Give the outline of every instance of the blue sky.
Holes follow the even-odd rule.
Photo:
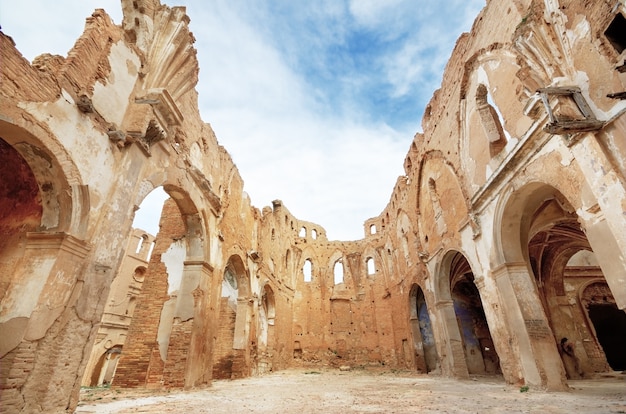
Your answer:
[[[220,142],[231,154],[245,182],[245,189],[255,206],[261,208],[280,198],[296,217],[323,225],[330,239],[349,240],[363,238],[363,221],[380,213],[388,201],[397,177],[403,174],[402,164],[415,133],[421,130],[421,120],[425,105],[440,84],[443,70],[458,36],[471,28],[472,22],[484,4],[484,0],[320,0],[316,1],[260,0],[173,0],[168,5],[186,5],[200,60],[199,105],[203,120],[211,124]],[[104,8],[118,25],[122,19],[119,0],[0,0],[0,25],[29,60],[44,52],[66,55],[83,29],[85,20],[95,8]],[[157,216],[158,207],[141,205],[138,215]]]

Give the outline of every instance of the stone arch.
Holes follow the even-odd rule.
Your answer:
[[[528,246],[523,240],[529,240],[531,216],[542,203],[554,193],[555,188],[540,182],[531,182],[516,190],[510,186],[504,190],[496,206],[493,240],[494,238],[494,253],[492,267],[496,267],[505,263],[527,263],[528,251]]]
[[[452,261],[458,250],[450,247],[447,251],[441,254],[442,258],[434,272],[436,277],[434,284],[433,294],[436,302],[451,300],[451,293],[449,280],[449,276],[452,266]]]
[[[450,286],[450,274],[453,267],[453,260],[460,250],[449,249],[440,255],[441,258],[435,266],[434,273],[433,289],[434,303],[437,315],[435,329],[435,333],[438,337],[437,346],[438,353],[441,357],[441,368],[443,374],[465,378],[469,376],[465,359],[461,334],[456,319]]]
[[[271,285],[269,281],[264,284],[262,291],[262,303],[267,320],[269,325],[273,327],[276,317],[276,300],[274,290]]]
[[[164,183],[163,188],[166,192],[175,202],[180,212],[186,227],[186,234],[188,241],[188,257],[199,258],[209,257],[209,251],[205,252],[205,247],[208,247],[208,243],[203,243],[206,239],[206,227],[204,220],[197,207],[198,203],[193,200],[188,191],[180,187],[168,183]]]
[[[251,293],[250,276],[249,271],[245,264],[244,257],[246,257],[245,252],[239,247],[232,248],[224,270],[231,270],[236,278],[237,285],[237,289],[239,297],[250,297]]]
[[[146,277],[151,282],[143,284],[129,330],[127,344],[115,378],[116,384],[123,386],[154,386],[160,383],[160,377],[167,386],[182,387],[203,384],[210,378],[206,373],[210,371],[211,359],[206,350],[212,346],[201,340],[210,332],[211,322],[207,315],[211,297],[211,275],[214,269],[209,263],[206,239],[207,225],[190,193],[184,188],[166,181],[162,184],[164,190],[170,197],[163,202],[159,232],[156,238]],[[153,182],[161,184],[162,174],[156,174],[142,182],[135,201],[139,203],[156,187]],[[156,320],[153,315],[161,315]]]
[[[475,281],[475,275],[467,258],[462,253],[456,253],[450,264],[450,282],[451,296],[464,347],[466,363],[470,374],[500,374],[499,358],[491,334],[483,306],[482,299]]]
[[[546,300],[553,300],[544,294],[535,276],[541,269],[541,264],[534,263],[530,256],[535,256],[531,242],[533,237],[555,226],[562,226],[564,230],[569,229],[574,234],[582,235],[580,228],[574,231],[578,224],[574,207],[556,187],[535,181],[525,184],[516,190],[512,187],[506,187],[496,205],[493,237],[494,241],[491,269],[495,269],[493,277],[497,281],[502,301],[507,304],[507,326],[513,331],[519,352],[518,360],[522,376],[527,383],[552,389],[563,389],[565,382],[565,372],[558,351],[551,321],[548,316]],[[585,247],[583,243],[575,242],[561,248],[551,259],[551,266],[563,266],[568,256]],[[554,290],[556,285],[552,284],[548,289]]]
[[[259,323],[258,346],[258,360],[257,364],[259,373],[269,372],[273,369],[272,358],[276,351],[276,344],[277,334],[275,331],[277,313],[276,310],[276,299],[275,294],[270,282],[266,280],[261,290],[259,308]]]
[[[363,252],[362,255],[364,261],[363,264],[363,268],[365,271],[365,276],[370,277],[375,277],[379,270],[380,264],[380,258],[378,254],[375,249],[368,245]]]
[[[208,263],[209,254],[205,250],[208,245],[205,234],[207,230],[204,219],[187,189],[165,182],[162,187],[171,198],[165,201],[163,213],[171,216],[170,220],[177,220],[180,224],[175,234],[160,234],[167,237],[168,249],[161,254],[161,261],[167,269],[169,300],[162,304],[159,332],[163,332],[162,347],[166,349],[160,353],[165,356],[164,379],[169,386],[192,386],[205,383],[207,379],[205,373],[210,363],[209,358],[200,351],[205,347],[201,339],[210,331],[210,322],[207,317],[205,307],[210,303],[210,275],[213,267]],[[187,347],[188,352],[181,351]]]
[[[601,350],[610,368],[616,371],[622,371],[626,369],[626,358],[623,351],[626,347],[626,314],[617,308],[616,302],[605,279],[591,279],[584,284],[578,289],[579,302],[586,318],[587,325],[595,340],[596,351]],[[588,347],[591,345],[585,343]]]
[[[412,237],[413,231],[410,219],[406,212],[401,209],[399,209],[396,215],[396,237],[400,244],[402,254],[404,258],[398,262],[402,264],[406,263],[409,266],[412,258],[410,244],[411,240],[408,237]]]
[[[475,104],[487,139],[490,157],[492,158],[499,154],[504,148],[507,142],[502,125],[502,121],[497,109],[492,105],[490,96],[486,86],[482,83],[477,86],[475,96]]]
[[[454,167],[443,155],[440,151],[431,151],[426,154],[421,162],[417,183],[417,222],[413,223],[418,230],[419,238],[419,245],[428,253],[432,253],[443,243],[449,243],[445,240],[451,240],[446,235],[455,234],[457,229],[466,221],[470,210],[465,192],[459,180],[459,176]]]
[[[409,323],[411,331],[415,353],[415,366],[418,371],[427,373],[438,369],[439,365],[439,358],[437,353],[435,337],[426,299],[423,290],[419,285],[414,283],[411,287],[409,294]]]
[[[297,283],[314,283],[318,285],[320,284],[320,271],[319,267],[320,265],[320,261],[317,256],[315,250],[311,247],[307,247],[303,249],[297,260],[296,268],[297,278]],[[305,280],[306,275],[304,271],[308,260],[310,264],[310,280]],[[294,262],[296,259],[294,256]]]
[[[111,384],[119,358],[124,344],[117,344],[103,351],[98,360],[92,372],[89,383],[92,387]]]
[[[344,258],[343,252],[336,250],[330,256],[328,262],[328,266],[330,278],[329,285],[332,286],[338,284],[342,284],[347,282],[348,269],[347,262]]]
[[[475,283],[475,272],[467,255],[459,249],[450,249],[442,255],[443,259],[436,273],[435,290],[436,305],[440,313],[443,324],[442,331],[446,339],[445,343],[440,346],[440,355],[447,355],[447,358],[442,358],[442,368],[454,375],[463,377],[469,374],[496,374],[500,372],[500,364],[483,307],[481,295]]]
[[[41,203],[41,220],[36,227],[36,231],[47,231],[66,232],[80,238],[84,237],[88,224],[90,204],[88,189],[82,184],[81,175],[74,162],[68,159],[66,152],[58,144],[56,138],[46,131],[35,124],[21,125],[13,123],[0,119],[0,139],[20,155],[27,164],[39,190]]]
[[[3,236],[0,242],[0,289],[3,293],[4,308],[0,313],[0,327],[6,339],[0,346],[0,359],[18,346],[23,340],[34,341],[42,339],[70,301],[74,290],[82,288],[84,279],[84,260],[89,254],[91,247],[84,239],[87,232],[90,207],[89,191],[83,183],[78,169],[58,144],[57,139],[35,122],[27,122],[29,115],[19,111],[19,124],[0,118],[0,169],[3,178],[0,187],[0,232]]]
[[[137,210],[147,196],[158,187],[162,187],[166,194],[173,200],[177,207],[185,227],[185,233],[184,235],[187,246],[187,253],[186,255],[188,260],[204,260],[210,258],[210,243],[206,243],[208,231],[208,223],[205,217],[202,215],[198,206],[204,205],[202,201],[194,199],[190,190],[167,180],[166,176],[163,172],[159,172],[145,179],[140,183],[134,200],[135,210]]]
[[[249,274],[241,255],[234,252],[242,249],[234,248],[226,263],[223,273],[217,332],[216,331],[213,359],[213,378],[220,379],[242,378],[249,375],[249,357],[250,323],[252,316],[250,283]]]
[[[558,344],[562,338],[567,338],[573,349],[574,355],[567,354],[559,347],[562,360],[568,378],[576,379],[598,372],[604,372],[624,366],[624,360],[614,346],[622,350],[626,344],[626,321],[624,312],[617,308],[616,301],[595,255],[585,235],[578,225],[574,227],[570,221],[559,219],[561,214],[554,214],[555,206],[541,206],[546,216],[556,221],[553,226],[549,226],[550,220],[541,220],[539,231],[535,231],[529,244],[529,255],[538,289],[550,326],[554,332]],[[605,334],[601,341],[596,331],[596,323]]]
[[[390,235],[387,233],[381,245],[376,248],[377,258],[378,256],[377,265],[377,269],[380,273],[379,277],[382,276],[384,285],[387,289],[391,285],[392,281],[396,276],[396,260],[392,259],[395,252],[395,245]]]
[[[507,98],[493,96],[497,103],[503,102],[498,106],[503,108],[503,120],[511,119],[510,113],[516,113],[521,114],[525,99],[533,95],[538,87],[523,84],[520,77],[521,69],[519,55],[509,44],[494,43],[477,51],[468,59],[465,65],[461,83],[461,100],[474,99],[474,93],[480,84],[484,85],[489,92],[493,93],[500,89],[498,83],[502,82],[508,86],[508,90],[514,91],[514,95]],[[507,71],[510,76],[504,76]],[[511,87],[512,82],[515,87]],[[500,91],[495,94],[500,95]]]
[[[469,58],[465,66],[461,86],[460,112],[461,116],[459,150],[465,175],[472,192],[477,191],[498,168],[505,156],[515,145],[518,140],[532,125],[533,120],[524,114],[524,106],[537,88],[529,89],[519,78],[520,69],[518,55],[509,45],[495,43],[479,50]]]

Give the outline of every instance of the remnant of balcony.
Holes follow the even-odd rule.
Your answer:
[[[599,130],[604,126],[604,121],[598,120],[594,115],[578,87],[547,87],[538,90],[545,108],[548,114],[550,121],[543,129],[552,134],[568,135],[575,133]],[[551,102],[551,97],[557,98]]]

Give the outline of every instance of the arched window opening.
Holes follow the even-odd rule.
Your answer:
[[[377,229],[375,224],[371,224],[369,230],[370,230],[370,234],[372,235],[376,234],[377,230]]]
[[[312,280],[312,263],[310,259],[306,259],[304,265],[302,269],[304,277],[304,281],[307,282],[311,282]]]
[[[340,259],[335,262],[333,271],[334,277],[334,283],[335,285],[339,284],[344,283],[344,269],[343,264],[341,259]]]
[[[142,249],[142,247],[147,238],[145,235],[141,237],[140,237],[138,242],[137,245],[135,252],[137,255]]]
[[[285,257],[285,269],[289,270],[291,268],[289,268],[291,260],[291,253],[289,248],[286,252]]]
[[[132,226],[134,228],[143,230],[152,235],[157,235],[159,231],[159,223],[164,203],[169,197],[162,187],[157,187],[145,197],[135,215]],[[140,251],[138,249],[136,253]]]
[[[265,285],[262,292],[261,304],[259,311],[260,326],[259,341],[259,346],[261,350],[267,352],[269,348],[274,347],[275,337],[273,330],[275,323],[275,317],[276,317],[274,292],[269,285]],[[271,363],[269,360],[264,366],[265,370],[269,370],[271,367]]]
[[[311,235],[312,239],[317,239],[317,231],[314,229],[311,230]]]
[[[502,119],[495,106],[490,103],[491,99],[488,92],[487,88],[484,84],[480,84],[477,89],[476,94],[476,105],[484,131],[488,139],[490,151],[490,156],[493,157],[500,153],[505,147],[507,142],[504,130],[501,123]]]
[[[370,257],[366,260],[367,274],[370,275],[374,275],[376,272],[374,259]]]
[[[303,238],[307,236],[307,231],[306,227],[303,226],[300,230],[299,235],[299,237],[303,237]]]
[[[434,217],[437,227],[438,232],[441,236],[447,231],[447,227],[444,219],[443,210],[440,203],[440,198],[437,192],[436,184],[434,178],[429,178],[428,183],[428,188],[433,210]]]
[[[146,257],[146,261],[149,261],[151,257],[151,255],[155,247],[156,242],[152,242],[150,245],[148,253]]]

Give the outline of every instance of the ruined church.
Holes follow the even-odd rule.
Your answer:
[[[0,33],[0,409],[6,413],[74,412],[81,385],[112,383],[112,387],[185,388],[207,386],[215,379],[245,377],[298,366],[383,366],[461,378],[477,374],[500,376],[508,383],[549,390],[565,390],[568,379],[626,369],[626,3],[622,0],[488,0],[469,33],[460,36],[443,75],[443,82],[424,110],[421,133],[415,134],[388,202],[378,216],[364,220],[362,240],[332,242],[321,225],[293,215],[279,199],[262,208],[253,207],[243,191],[243,180],[228,153],[198,111],[198,64],[185,8],[161,4],[159,0],[122,0],[123,21],[117,26],[104,10],[95,10],[67,57],[44,54],[29,62],[18,52],[9,34]],[[169,194],[156,236],[131,228],[136,209],[157,186]]]

